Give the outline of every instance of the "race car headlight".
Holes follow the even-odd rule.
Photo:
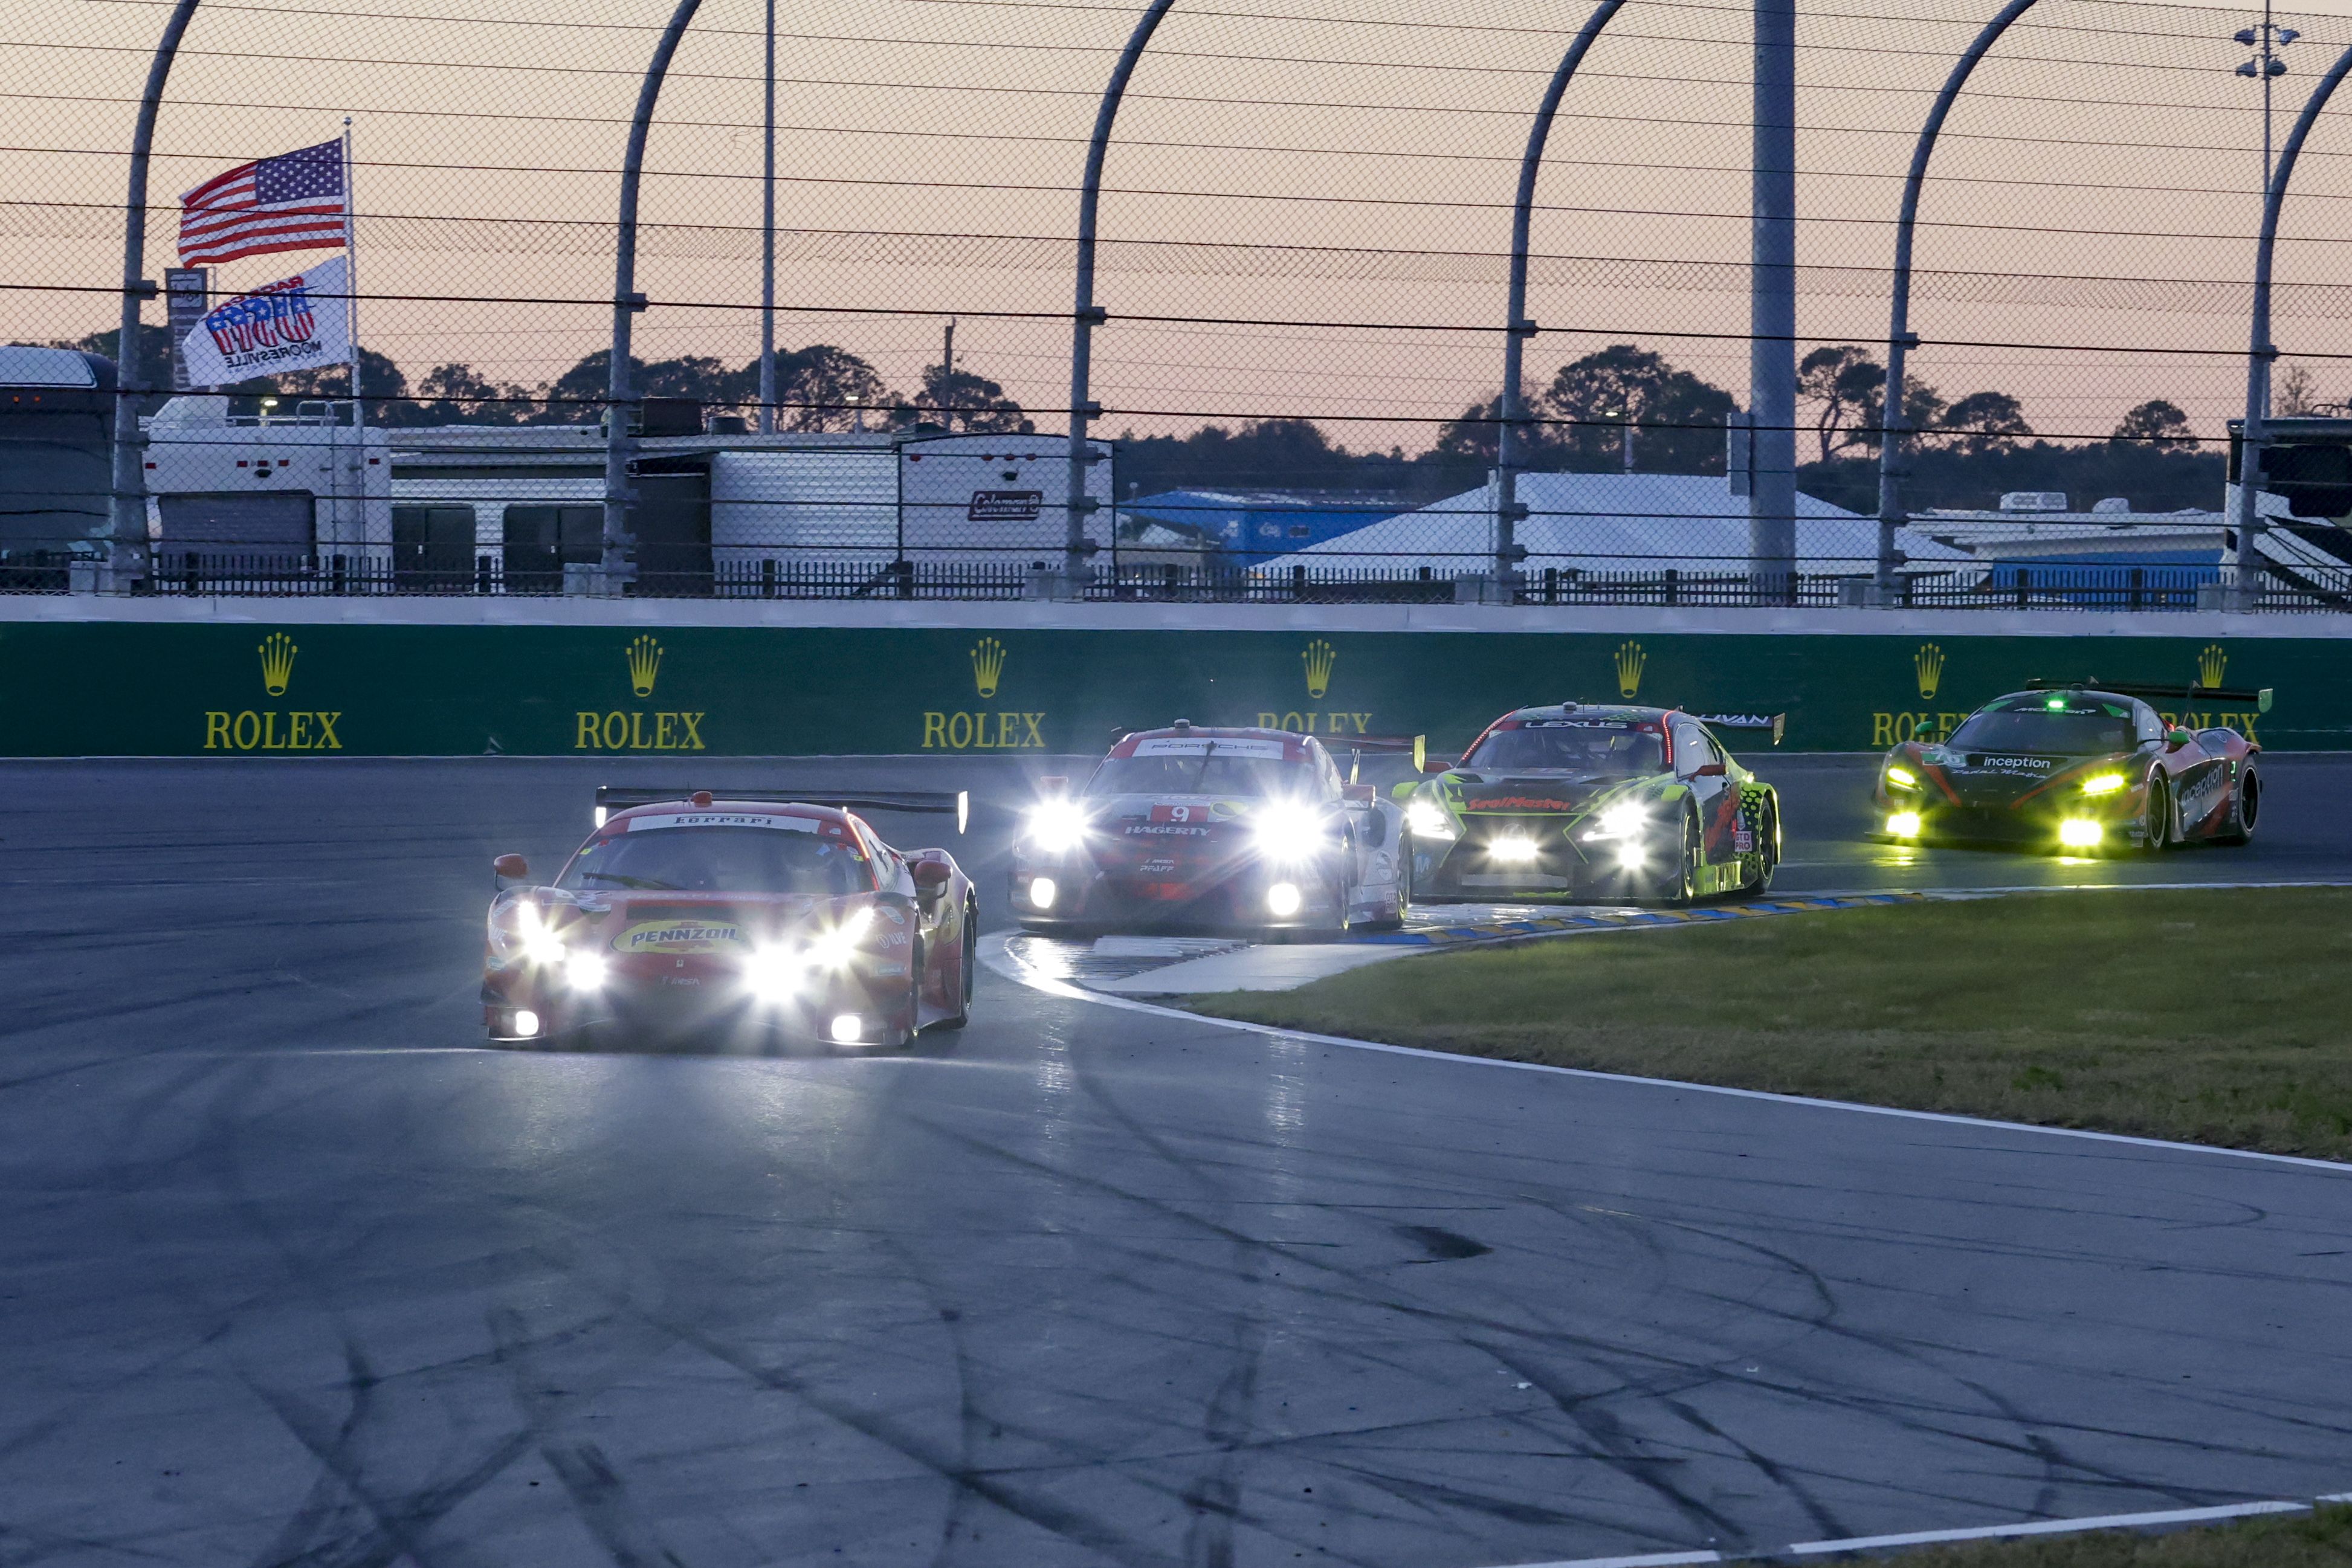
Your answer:
[[[804,967],[837,970],[847,966],[858,953],[857,945],[873,923],[875,914],[871,905],[857,909],[837,925],[823,932],[808,943],[801,956]]]
[[[2097,847],[2104,836],[2104,829],[2100,823],[2089,820],[2070,818],[2061,822],[2058,834],[2060,843],[2066,848],[2086,849]]]
[[[1539,859],[1540,850],[1534,841],[1522,835],[1515,834],[1492,840],[1486,848],[1490,859],[1507,863],[1528,863]]]
[[[513,939],[528,960],[541,967],[551,967],[564,962],[567,951],[564,944],[547,925],[541,910],[535,904],[525,902],[517,905]]]
[[[1253,844],[1261,854],[1275,861],[1293,861],[1309,858],[1328,848],[1331,840],[1322,815],[1304,803],[1275,800],[1259,809],[1252,817]]]
[[[1587,841],[1634,839],[1642,836],[1648,824],[1648,818],[1641,804],[1635,801],[1620,801],[1599,813],[1595,827],[1584,835]]]
[[[2123,790],[2129,782],[2124,775],[2116,773],[2107,773],[2094,776],[2082,781],[2081,789],[2085,796],[2104,796]]]
[[[1907,768],[1898,766],[1888,766],[1885,771],[1885,781],[1891,787],[1903,789],[1916,789],[1918,784],[1917,776]]]
[[[1406,807],[1406,819],[1409,829],[1416,837],[1442,841],[1449,841],[1458,837],[1458,832],[1448,813],[1432,800],[1425,799],[1414,799]]]
[[[1080,846],[1087,837],[1088,824],[1085,810],[1073,800],[1051,799],[1032,809],[1025,822],[1025,837],[1031,847],[1042,852],[1052,854],[1065,853]]]
[[[1900,811],[1891,814],[1886,820],[1885,830],[1889,836],[1899,838],[1913,838],[1919,834],[1921,828],[1921,818],[1919,813],[1915,811]]]
[[[608,978],[608,963],[602,954],[584,948],[573,948],[563,957],[563,973],[567,987],[576,991],[592,992],[601,989]]]
[[[799,952],[782,944],[768,944],[753,949],[746,963],[743,975],[748,988],[762,1000],[780,1002],[797,993],[803,969]]]

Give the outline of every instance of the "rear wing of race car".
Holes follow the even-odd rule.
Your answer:
[[[1364,755],[1410,756],[1413,771],[1423,772],[1427,758],[1425,735],[1400,736],[1357,735],[1344,737],[1324,737],[1327,750],[1336,755],[1348,753],[1348,777],[1350,783],[1355,782]]]
[[[2273,688],[2226,688],[2190,684],[2162,684],[2106,682],[2095,679],[2059,681],[2037,678],[2027,681],[2025,689],[2042,691],[2089,690],[2145,698],[2192,699],[2197,698],[2254,704],[2257,714],[2268,714],[2273,703]]]
[[[720,790],[690,790],[669,788],[600,786],[595,790],[594,824],[600,828],[613,810],[661,802],[692,803],[695,794],[718,795],[727,800],[763,803],[802,805],[848,810],[954,815],[958,833],[965,831],[969,819],[969,791],[866,791],[856,793],[728,788]]]
[[[1768,715],[1738,713],[1716,714],[1712,713],[1693,713],[1688,716],[1714,728],[1738,730],[1769,730],[1772,746],[1778,747],[1784,737],[1787,717],[1785,713]]]

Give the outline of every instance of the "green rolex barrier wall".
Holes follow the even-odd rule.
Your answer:
[[[1632,698],[1704,710],[1786,711],[1789,749],[1859,750],[1944,732],[1975,704],[2039,675],[2275,687],[2275,706],[2259,716],[2231,701],[2158,705],[2252,730],[2272,748],[2335,749],[2352,745],[2352,638],[2281,635],[2098,636],[1747,632],[1188,628],[295,623],[50,620],[0,622],[0,689],[6,693],[6,756],[314,756],[1097,752],[1114,729],[1187,717],[1203,724],[1270,724],[1328,735],[1426,733],[1438,749],[1457,748],[1497,713],[1528,702]]]

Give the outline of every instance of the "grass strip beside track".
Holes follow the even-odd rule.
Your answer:
[[[2352,1506],[2324,1506],[2309,1513],[2256,1519],[2226,1525],[2155,1534],[2107,1531],[1927,1548],[1903,1552],[1887,1561],[1906,1568],[2352,1568]]]
[[[1190,1007],[1217,1016],[1432,1050],[2337,1159],[2352,1158],[2352,888],[2081,892],[1854,910],[1658,931],[1595,935],[1369,966],[1287,992],[1230,993],[1191,998]]]

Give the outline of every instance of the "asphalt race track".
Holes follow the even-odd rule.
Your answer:
[[[558,1565],[1353,1563],[1463,1568],[2178,1508],[2352,1489],[2352,1171],[1343,1049],[1064,998],[985,975],[974,1026],[899,1055],[764,1059],[482,1050],[475,995],[489,856],[517,849],[551,872],[584,830],[594,781],[971,787],[980,809],[961,846],[1002,927],[1002,874],[1020,769],[1007,760],[629,766],[486,761],[17,763],[0,766],[6,1017],[0,1092],[0,1563]],[[2352,879],[2352,758],[2272,757],[2263,831],[2252,848],[2080,864],[1859,845],[1864,758],[1771,758],[1792,833],[1785,891],[2137,881]]]

